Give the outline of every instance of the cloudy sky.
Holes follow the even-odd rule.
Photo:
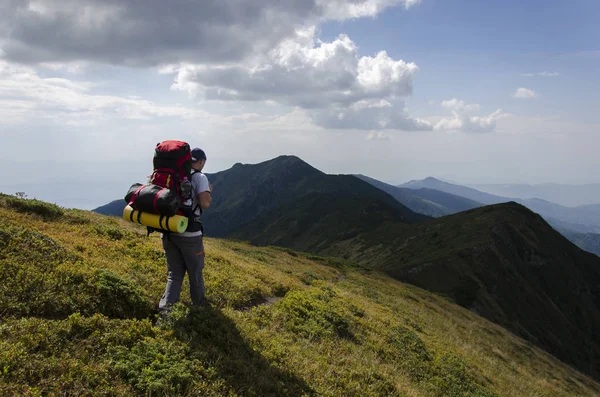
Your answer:
[[[221,171],[238,162],[256,163],[284,154],[295,154],[326,173],[361,173],[393,184],[433,176],[461,183],[600,183],[600,75],[600,3],[596,0],[556,0],[534,1],[500,0],[197,0],[0,0],[0,165],[3,170],[0,190],[9,193],[22,186],[38,197],[67,205],[64,192],[88,197],[82,208],[120,197],[124,188],[150,174],[153,146],[163,139],[180,139],[204,148],[208,155],[207,172]]]

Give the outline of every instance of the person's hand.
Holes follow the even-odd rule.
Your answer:
[[[209,183],[209,188],[211,193],[213,191],[213,187],[211,183]]]

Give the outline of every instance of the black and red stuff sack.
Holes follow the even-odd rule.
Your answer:
[[[156,145],[153,161],[154,170],[147,185],[135,184],[131,186],[125,198],[129,205],[138,211],[170,216],[180,213],[181,205],[188,197],[190,190],[191,168],[192,159],[190,145],[186,142],[175,140],[166,140]]]

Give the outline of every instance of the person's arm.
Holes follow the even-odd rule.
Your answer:
[[[212,197],[210,191],[203,191],[198,194],[197,199],[198,202],[203,210],[209,208],[209,207],[212,202]]]
[[[198,179],[197,200],[200,206],[203,210],[209,208],[212,202],[212,195],[211,197],[212,185],[208,181],[207,177],[203,174],[201,174]]]

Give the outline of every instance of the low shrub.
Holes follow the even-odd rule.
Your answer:
[[[64,210],[60,207],[54,204],[47,203],[36,199],[28,199],[9,196],[4,194],[0,194],[0,206],[12,209],[20,213],[26,213],[38,216],[45,221],[54,221],[60,218],[64,215]]]
[[[342,299],[338,297],[334,290],[330,287],[316,287],[310,289],[298,291],[290,291],[277,305],[283,314],[285,327],[289,332],[312,339],[336,336],[344,338],[353,338],[352,327],[353,323],[351,318],[344,309],[345,304]]]

